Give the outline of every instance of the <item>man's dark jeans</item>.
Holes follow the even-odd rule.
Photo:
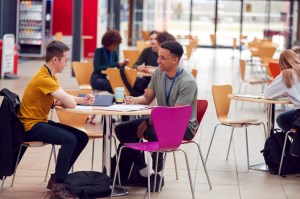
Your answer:
[[[34,125],[31,130],[25,133],[25,141],[40,141],[46,143],[57,145],[61,145],[57,158],[57,162],[55,170],[55,180],[58,184],[64,182],[71,167],[74,163],[88,142],[88,136],[83,132],[75,128],[65,125],[51,121],[48,121],[48,123],[43,123],[41,122]]]

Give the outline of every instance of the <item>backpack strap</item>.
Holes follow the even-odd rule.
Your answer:
[[[130,95],[136,97],[142,95],[142,93],[140,93],[133,89],[129,83],[126,77],[125,72],[125,68],[123,67],[121,68],[120,69],[120,74],[123,82],[126,87],[130,93]]]

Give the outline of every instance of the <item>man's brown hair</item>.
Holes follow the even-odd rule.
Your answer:
[[[62,42],[55,40],[53,40],[47,45],[46,50],[46,62],[48,62],[54,57],[58,57],[59,61],[63,56],[63,52],[67,51],[71,50],[70,49],[67,45]]]

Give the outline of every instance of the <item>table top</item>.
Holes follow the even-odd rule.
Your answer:
[[[153,109],[146,109],[130,111],[115,111],[99,109],[99,106],[97,110],[97,106],[92,106],[92,109],[73,109],[65,108],[60,106],[56,106],[55,108],[62,111],[76,113],[88,114],[105,115],[112,115],[110,116],[119,115],[150,115],[152,110]]]
[[[284,98],[280,99],[269,99],[259,98],[255,98],[255,96],[254,94],[252,99],[250,96],[252,94],[239,94],[242,96],[235,96],[238,94],[229,94],[228,96],[230,99],[242,101],[251,102],[261,103],[276,104],[292,104],[292,102],[288,99]],[[242,95],[248,96],[247,95],[249,96],[247,97],[243,97]]]
[[[148,73],[137,71],[137,76],[142,77],[151,77],[152,75],[152,73]],[[101,73],[105,75],[107,75],[107,71],[106,70],[102,70]]]

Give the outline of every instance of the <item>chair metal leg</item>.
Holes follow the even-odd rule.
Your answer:
[[[117,145],[115,136],[111,135],[111,136],[113,139],[114,145],[115,147],[116,159],[118,158],[117,149]],[[119,185],[121,185],[121,180],[119,166],[118,168],[118,175]]]
[[[93,139],[92,142],[92,154],[91,167],[91,171],[93,171],[94,159],[94,151],[95,143],[95,139]]]
[[[262,121],[261,125],[263,125],[265,137],[266,140],[267,138],[267,134],[265,125]]]
[[[160,152],[155,152],[156,154],[156,160],[155,169],[154,182],[154,187],[153,185],[154,189],[153,187],[154,191],[156,188],[157,172],[158,164],[158,158],[159,154],[158,153]]]
[[[180,179],[178,177],[178,173],[177,164],[175,152],[173,152],[173,157],[175,169],[176,179],[176,180]]]
[[[148,199],[150,199],[150,172],[151,168],[150,163],[150,152],[147,152],[147,163],[148,167],[147,165],[148,169],[148,180],[147,178],[148,182]],[[155,188],[154,189],[155,191]]]
[[[227,162],[229,154],[232,140],[233,137],[234,127],[232,127],[232,130],[230,139],[227,153],[226,160]]]
[[[12,181],[11,186],[12,188],[13,186],[15,177],[17,168],[18,165],[20,160],[19,161],[20,157],[21,150],[24,145],[22,144],[21,144],[19,149],[19,153],[18,154],[16,163],[14,172]]]
[[[128,181],[130,178],[134,167],[134,163],[132,163],[129,173],[127,179]]]
[[[159,184],[159,188],[158,192],[160,192],[161,191],[162,181],[164,174],[165,164],[167,156],[167,153],[164,153],[163,161],[163,165],[162,172]],[[175,150],[173,153],[174,155]],[[158,162],[157,163],[158,165]]]
[[[213,140],[215,135],[216,129],[219,124],[217,124],[214,129],[214,131],[210,142],[207,154],[205,160],[205,164],[206,164],[210,151]]]
[[[191,142],[195,144],[196,144],[196,145],[198,149],[199,154],[202,162],[203,166],[206,176],[210,189],[211,190],[212,190],[212,186],[210,180],[207,170],[206,166],[204,162],[204,159],[202,154],[201,149],[199,144],[193,141]]]
[[[0,197],[1,195],[3,190],[4,184],[4,182],[6,178],[6,176],[3,176],[0,190]]]
[[[195,199],[194,190],[192,182],[191,174],[188,160],[188,156],[187,156],[186,152],[181,149],[178,149],[183,152],[185,156],[186,164],[188,172],[189,180],[192,194],[192,198]]]
[[[120,149],[116,164],[116,166],[114,174],[113,182],[111,192],[110,198],[114,197],[113,196],[115,184],[116,178],[116,176],[118,172],[119,163],[122,151],[122,149],[126,146],[122,146]]]
[[[281,157],[279,169],[278,174],[279,177],[281,174],[282,166],[285,153],[285,150],[288,137],[288,131],[285,136],[285,138],[282,152]]]
[[[51,159],[52,157],[52,152],[54,156],[55,163],[56,165],[56,158],[55,151],[55,147],[56,146],[52,145],[52,149],[51,150],[49,159],[47,168],[45,177],[44,182],[46,182],[49,170],[50,166]]]
[[[246,125],[245,129],[246,143],[246,147],[247,157],[247,161],[248,171],[250,167],[249,160],[249,153],[248,138],[247,127]]]

